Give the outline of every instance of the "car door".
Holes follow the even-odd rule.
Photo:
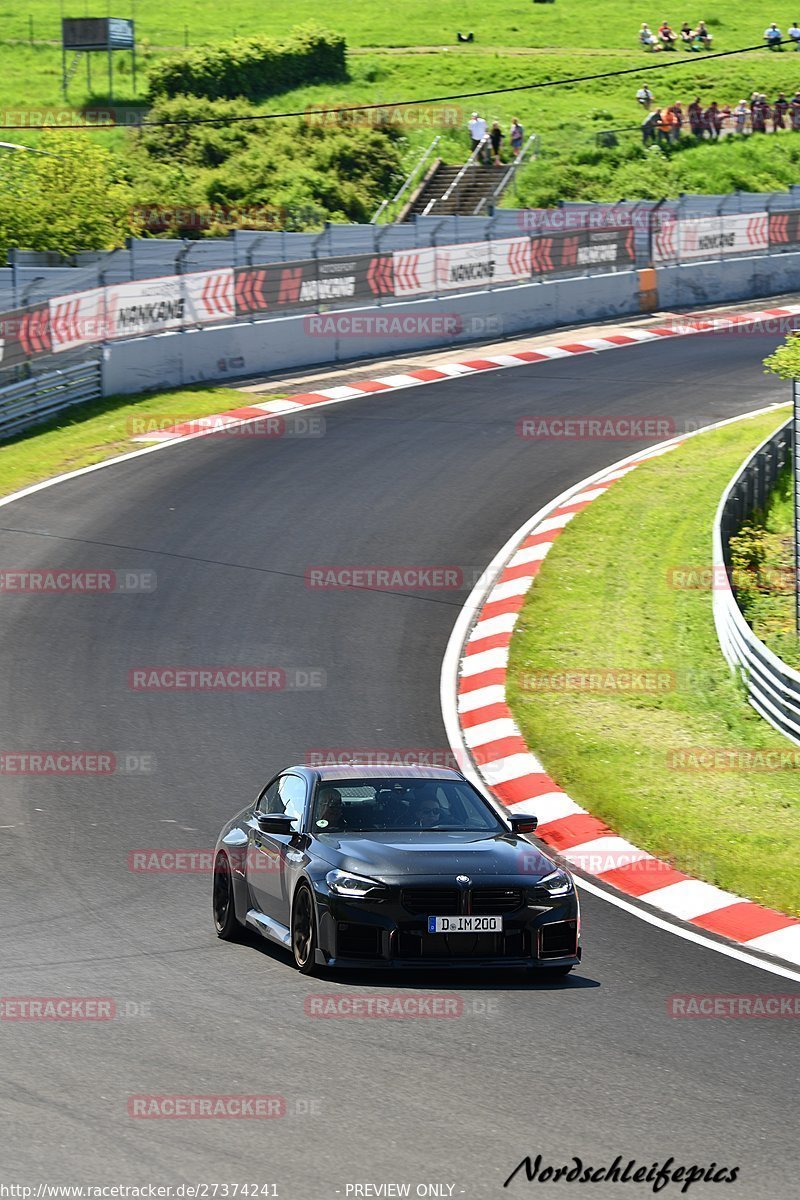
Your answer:
[[[266,915],[288,926],[290,887],[297,865],[304,857],[296,842],[303,829],[307,795],[307,783],[301,776],[286,772],[266,786],[256,804],[250,830],[250,842],[247,871],[251,893],[258,909]],[[257,816],[262,813],[285,814],[293,819],[293,832],[288,834],[266,833],[259,828]]]

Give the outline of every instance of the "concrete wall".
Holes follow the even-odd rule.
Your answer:
[[[443,345],[459,345],[638,314],[653,307],[665,309],[717,304],[800,290],[800,252],[665,268],[655,271],[630,271],[463,294],[324,314],[321,333],[318,317],[290,316],[110,343],[103,352],[103,394],[131,393],[207,381],[222,381],[276,371],[431,349]],[[342,332],[341,323],[356,317],[370,329],[353,336]],[[379,325],[379,319],[399,318],[392,333]],[[324,332],[324,317],[336,320],[337,333]],[[412,329],[397,326],[404,326],[403,318],[411,318]],[[657,294],[651,289],[654,274]]]

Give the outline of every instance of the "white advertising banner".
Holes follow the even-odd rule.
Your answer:
[[[754,252],[762,252],[768,249],[769,239],[769,218],[767,212],[692,219],[666,220],[655,234],[653,240],[653,260],[656,264],[695,259],[723,257],[727,255]]]
[[[49,317],[53,352],[60,352],[102,341],[105,336],[105,289],[97,288],[91,290],[53,298],[49,302]]]
[[[435,268],[437,251],[431,247],[409,251],[397,251],[393,253],[394,295],[399,296],[407,296],[433,293],[435,285]]]

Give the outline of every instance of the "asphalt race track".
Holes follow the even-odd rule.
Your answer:
[[[527,1153],[557,1167],[576,1156],[597,1168],[615,1159],[740,1167],[737,1183],[693,1186],[688,1195],[783,1200],[797,1195],[797,1021],[670,1019],[666,1000],[675,993],[799,993],[799,985],[660,930],[592,895],[583,897],[584,964],[566,983],[541,986],[516,977],[300,977],[284,953],[263,943],[222,944],[212,932],[209,875],[134,872],[127,863],[135,848],[210,848],[223,821],[252,798],[270,773],[318,748],[445,748],[438,678],[447,638],[468,591],[313,590],[303,580],[307,567],[324,564],[484,566],[523,520],[564,488],[645,444],[614,441],[524,442],[513,432],[520,417],[557,414],[671,417],[679,431],[787,398],[787,389],[760,367],[776,338],[698,336],[486,374],[328,407],[324,438],[198,439],[60,484],[0,509],[1,567],[155,570],[157,590],[137,595],[0,598],[1,726],[5,750],[50,748],[154,754],[153,773],[80,778],[3,777],[0,813],[3,996],[112,996],[118,1017],[102,1022],[0,1022],[3,1176],[16,1183],[275,1183],[280,1200],[316,1200],[359,1195],[353,1185],[439,1185],[442,1196],[652,1195],[652,1185],[559,1186],[504,1180]],[[129,669],[169,665],[233,664],[322,669],[327,686],[262,694],[136,693],[128,688]],[[305,1013],[308,996],[344,992],[446,992],[463,998],[463,1015],[445,1019],[315,1019]],[[144,1094],[263,1094],[285,1096],[286,1116],[271,1120],[136,1119],[128,1115],[128,1097]],[[658,1194],[678,1197],[679,1183]]]

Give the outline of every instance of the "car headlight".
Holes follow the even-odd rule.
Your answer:
[[[572,890],[573,886],[571,878],[565,871],[558,869],[549,875],[540,880],[538,886],[544,887],[552,896],[560,896],[568,894]]]
[[[372,895],[381,889],[381,885],[377,881],[348,872],[336,869],[329,872],[326,876],[326,881],[331,891],[338,895],[356,899],[364,898]]]

